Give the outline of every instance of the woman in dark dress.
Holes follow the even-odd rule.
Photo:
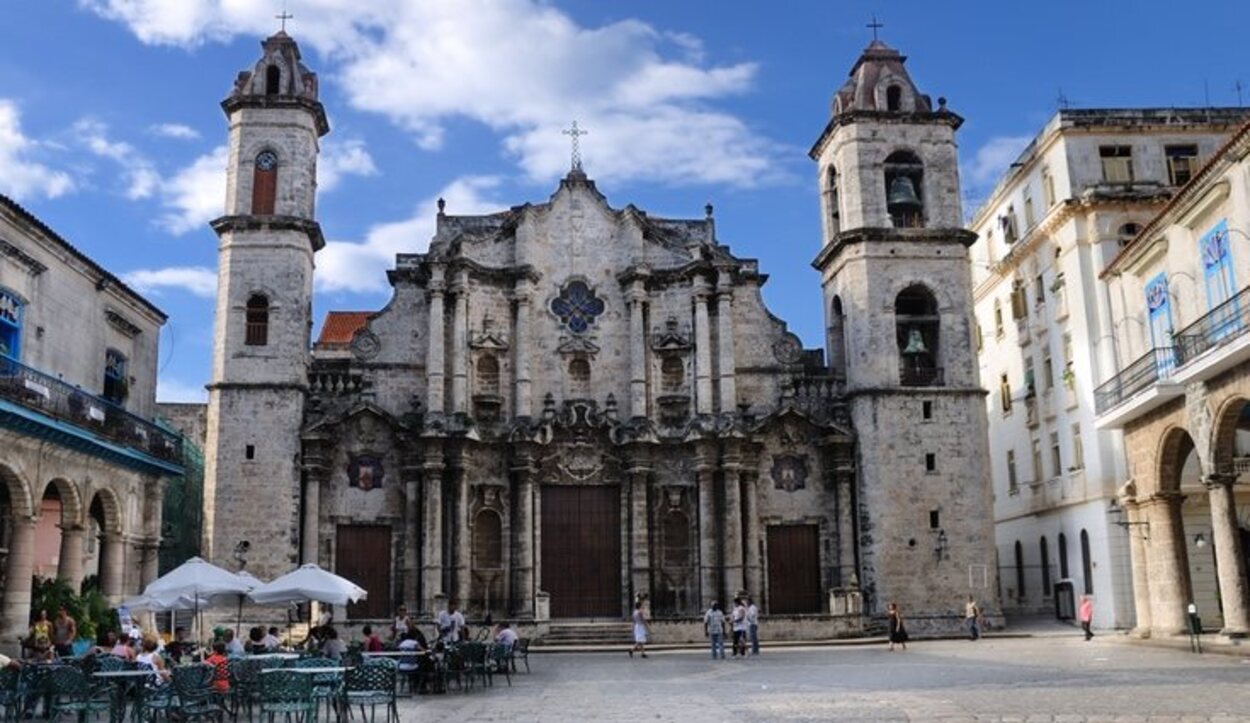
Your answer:
[[[906,651],[906,643],[908,639],[908,635],[905,629],[903,618],[896,603],[890,602],[887,607],[887,616],[889,635],[889,650],[893,651],[896,643],[901,645],[903,650]]]

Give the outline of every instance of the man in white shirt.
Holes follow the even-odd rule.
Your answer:
[[[758,635],[759,613],[759,609],[750,598],[747,598],[746,621],[748,628],[748,635],[751,647],[751,655],[755,656],[759,654],[759,639]]]
[[[454,600],[450,600],[447,610],[441,611],[438,615],[438,637],[446,643],[457,642],[461,639],[461,631],[466,627],[464,616],[458,611],[458,603]]]
[[[746,637],[747,633],[746,612],[746,607],[741,598],[735,598],[733,609],[731,613],[732,631],[732,657],[746,656]]]
[[[280,640],[277,636],[278,628],[274,627],[270,627],[266,635],[262,638],[261,643],[267,651],[277,651],[280,646]]]
[[[223,641],[225,642],[227,655],[232,657],[241,656],[245,654],[244,648],[242,642],[235,637],[234,630],[227,628],[224,632]]]
[[[509,622],[500,622],[494,639],[505,648],[510,651],[516,643],[519,638],[515,630],[511,628]]]

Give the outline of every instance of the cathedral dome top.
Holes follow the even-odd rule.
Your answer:
[[[933,111],[929,96],[920,93],[904,66],[906,57],[880,40],[874,39],[863,51],[851,70],[849,79],[835,94],[833,102],[834,116],[854,111],[880,111],[906,113],[925,113]]]

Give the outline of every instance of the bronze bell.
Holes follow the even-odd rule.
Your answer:
[[[911,328],[909,332],[907,344],[902,353],[905,355],[918,355],[927,353],[928,351],[925,345],[921,331],[916,328]]]
[[[918,208],[922,205],[912,181],[909,177],[900,175],[895,177],[890,184],[887,201],[888,207]]]

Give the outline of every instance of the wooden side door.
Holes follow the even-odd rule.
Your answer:
[[[601,617],[620,618],[621,611],[620,489],[615,486],[544,486],[542,492],[542,589],[550,594],[552,617]]]
[[[818,525],[772,525],[767,528],[768,562],[768,612],[772,614],[801,614],[818,613],[822,611],[820,584]]]
[[[389,618],[391,611],[391,527],[379,525],[338,525],[336,535],[335,573],[366,589],[368,595],[365,600],[348,606],[347,610],[349,619],[376,619]]]

